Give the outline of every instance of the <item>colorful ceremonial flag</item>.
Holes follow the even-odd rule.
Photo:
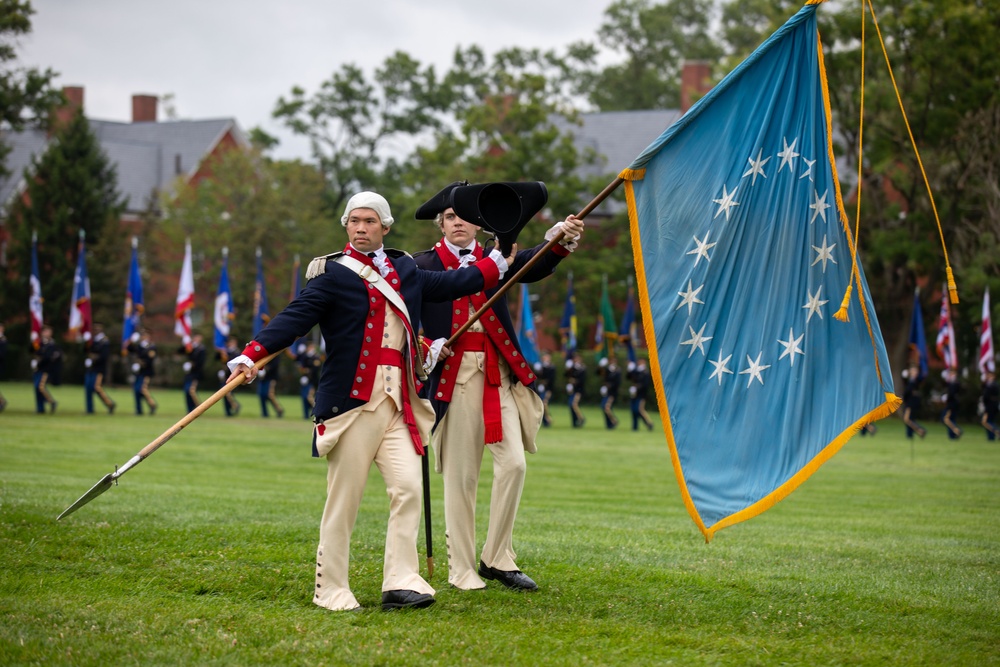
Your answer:
[[[915,290],[910,329],[908,341],[910,353],[910,363],[918,363],[919,367],[920,378],[926,378],[929,371],[928,360],[928,353],[924,328],[922,308],[919,297],[919,289]]]
[[[950,311],[949,294],[946,284],[942,292],[942,302],[938,325],[938,333],[936,343],[936,349],[939,356],[943,361],[947,369],[955,370],[958,366],[955,337],[955,333]]]
[[[980,339],[980,348],[979,352],[978,365],[982,379],[985,379],[986,371],[995,372],[995,356],[992,332],[989,287],[987,286],[984,293]]]
[[[530,302],[530,295],[526,284],[521,282],[521,311],[518,332],[518,339],[525,361],[533,366],[540,361],[540,357],[537,345],[536,332],[534,324],[534,318]]]
[[[567,357],[577,350],[577,320],[575,308],[575,299],[573,287],[573,276],[571,271],[568,275],[567,295],[560,327],[564,351]]]
[[[193,275],[191,246],[190,239],[186,239],[185,246],[185,251],[175,307],[175,333],[181,337],[185,347],[190,349],[192,332],[191,311],[194,307],[195,289]]]
[[[627,301],[621,324],[619,330],[619,341],[625,345],[627,353],[627,357],[629,361],[634,362],[637,360],[635,349],[635,345],[637,336],[637,329],[635,319],[635,299],[633,282],[631,274],[628,279],[628,286]]]
[[[270,320],[266,291],[266,287],[263,270],[261,248],[257,247],[256,252],[257,273],[255,285],[254,302],[253,330],[252,334],[255,338],[260,331]]]
[[[122,355],[127,354],[127,347],[133,334],[141,328],[141,317],[144,311],[143,289],[138,258],[138,237],[132,237],[132,252],[131,263],[124,309],[124,318],[121,348]]]
[[[720,529],[758,515],[792,492],[864,425],[894,412],[901,400],[893,394],[892,376],[864,274],[859,265],[846,323],[832,318],[852,275],[850,230],[843,207],[833,157],[829,103],[814,6],[808,4],[666,131],[623,172],[646,339],[650,346],[651,369],[674,468],[687,509],[708,541]]]
[[[74,276],[74,281],[69,320],[69,331],[78,340],[89,342],[92,337],[92,313],[90,284],[86,266],[85,233],[82,229],[79,234],[78,255],[78,262]]]
[[[231,330],[231,323],[234,318],[232,307],[232,296],[229,282],[228,269],[228,248],[224,247],[222,251],[223,257],[223,262],[217,295],[215,300],[214,315],[214,341],[216,349],[225,350],[226,342]]]
[[[37,253],[37,233],[33,231],[31,250],[31,267],[29,309],[31,320],[31,327],[30,340],[32,347],[36,350],[40,347],[41,331],[43,320],[43,302]]]
[[[608,291],[607,275],[605,273],[602,277],[602,290],[600,302],[600,312],[597,319],[595,342],[598,352],[596,356],[598,360],[607,358],[613,354],[618,335],[611,302]]]

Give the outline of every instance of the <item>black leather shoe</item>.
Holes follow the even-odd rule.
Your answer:
[[[509,571],[502,571],[485,565],[483,561],[480,561],[478,572],[479,576],[485,579],[497,581],[508,588],[516,590],[524,590],[529,591],[537,589],[537,584],[529,577],[519,570]]]
[[[389,610],[403,608],[424,608],[433,604],[436,600],[432,595],[419,593],[411,590],[392,590],[383,592],[382,597],[382,610]]]

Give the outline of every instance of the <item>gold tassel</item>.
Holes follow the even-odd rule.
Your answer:
[[[631,169],[625,169],[620,172],[618,177],[622,179],[627,181],[642,180],[645,174],[645,169],[639,169],[635,170]]]
[[[849,304],[853,289],[853,285],[849,284],[844,296],[839,310],[834,314],[834,318],[842,322],[849,322],[848,310]]]
[[[946,269],[948,287],[949,291],[950,301],[953,304],[958,304],[959,302],[957,287],[951,267],[949,264]]]

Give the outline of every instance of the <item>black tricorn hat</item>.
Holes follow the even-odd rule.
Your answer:
[[[453,208],[458,216],[469,223],[482,227],[496,236],[499,248],[504,255],[508,255],[519,233],[531,218],[547,204],[547,190],[543,182],[501,182],[470,185],[463,182],[455,182],[446,187],[418,209],[416,219],[431,219],[448,208]]]

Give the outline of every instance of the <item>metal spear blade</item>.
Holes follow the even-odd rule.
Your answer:
[[[116,478],[116,473],[108,473],[89,490],[57,517],[57,521],[70,514],[111,488]]]

